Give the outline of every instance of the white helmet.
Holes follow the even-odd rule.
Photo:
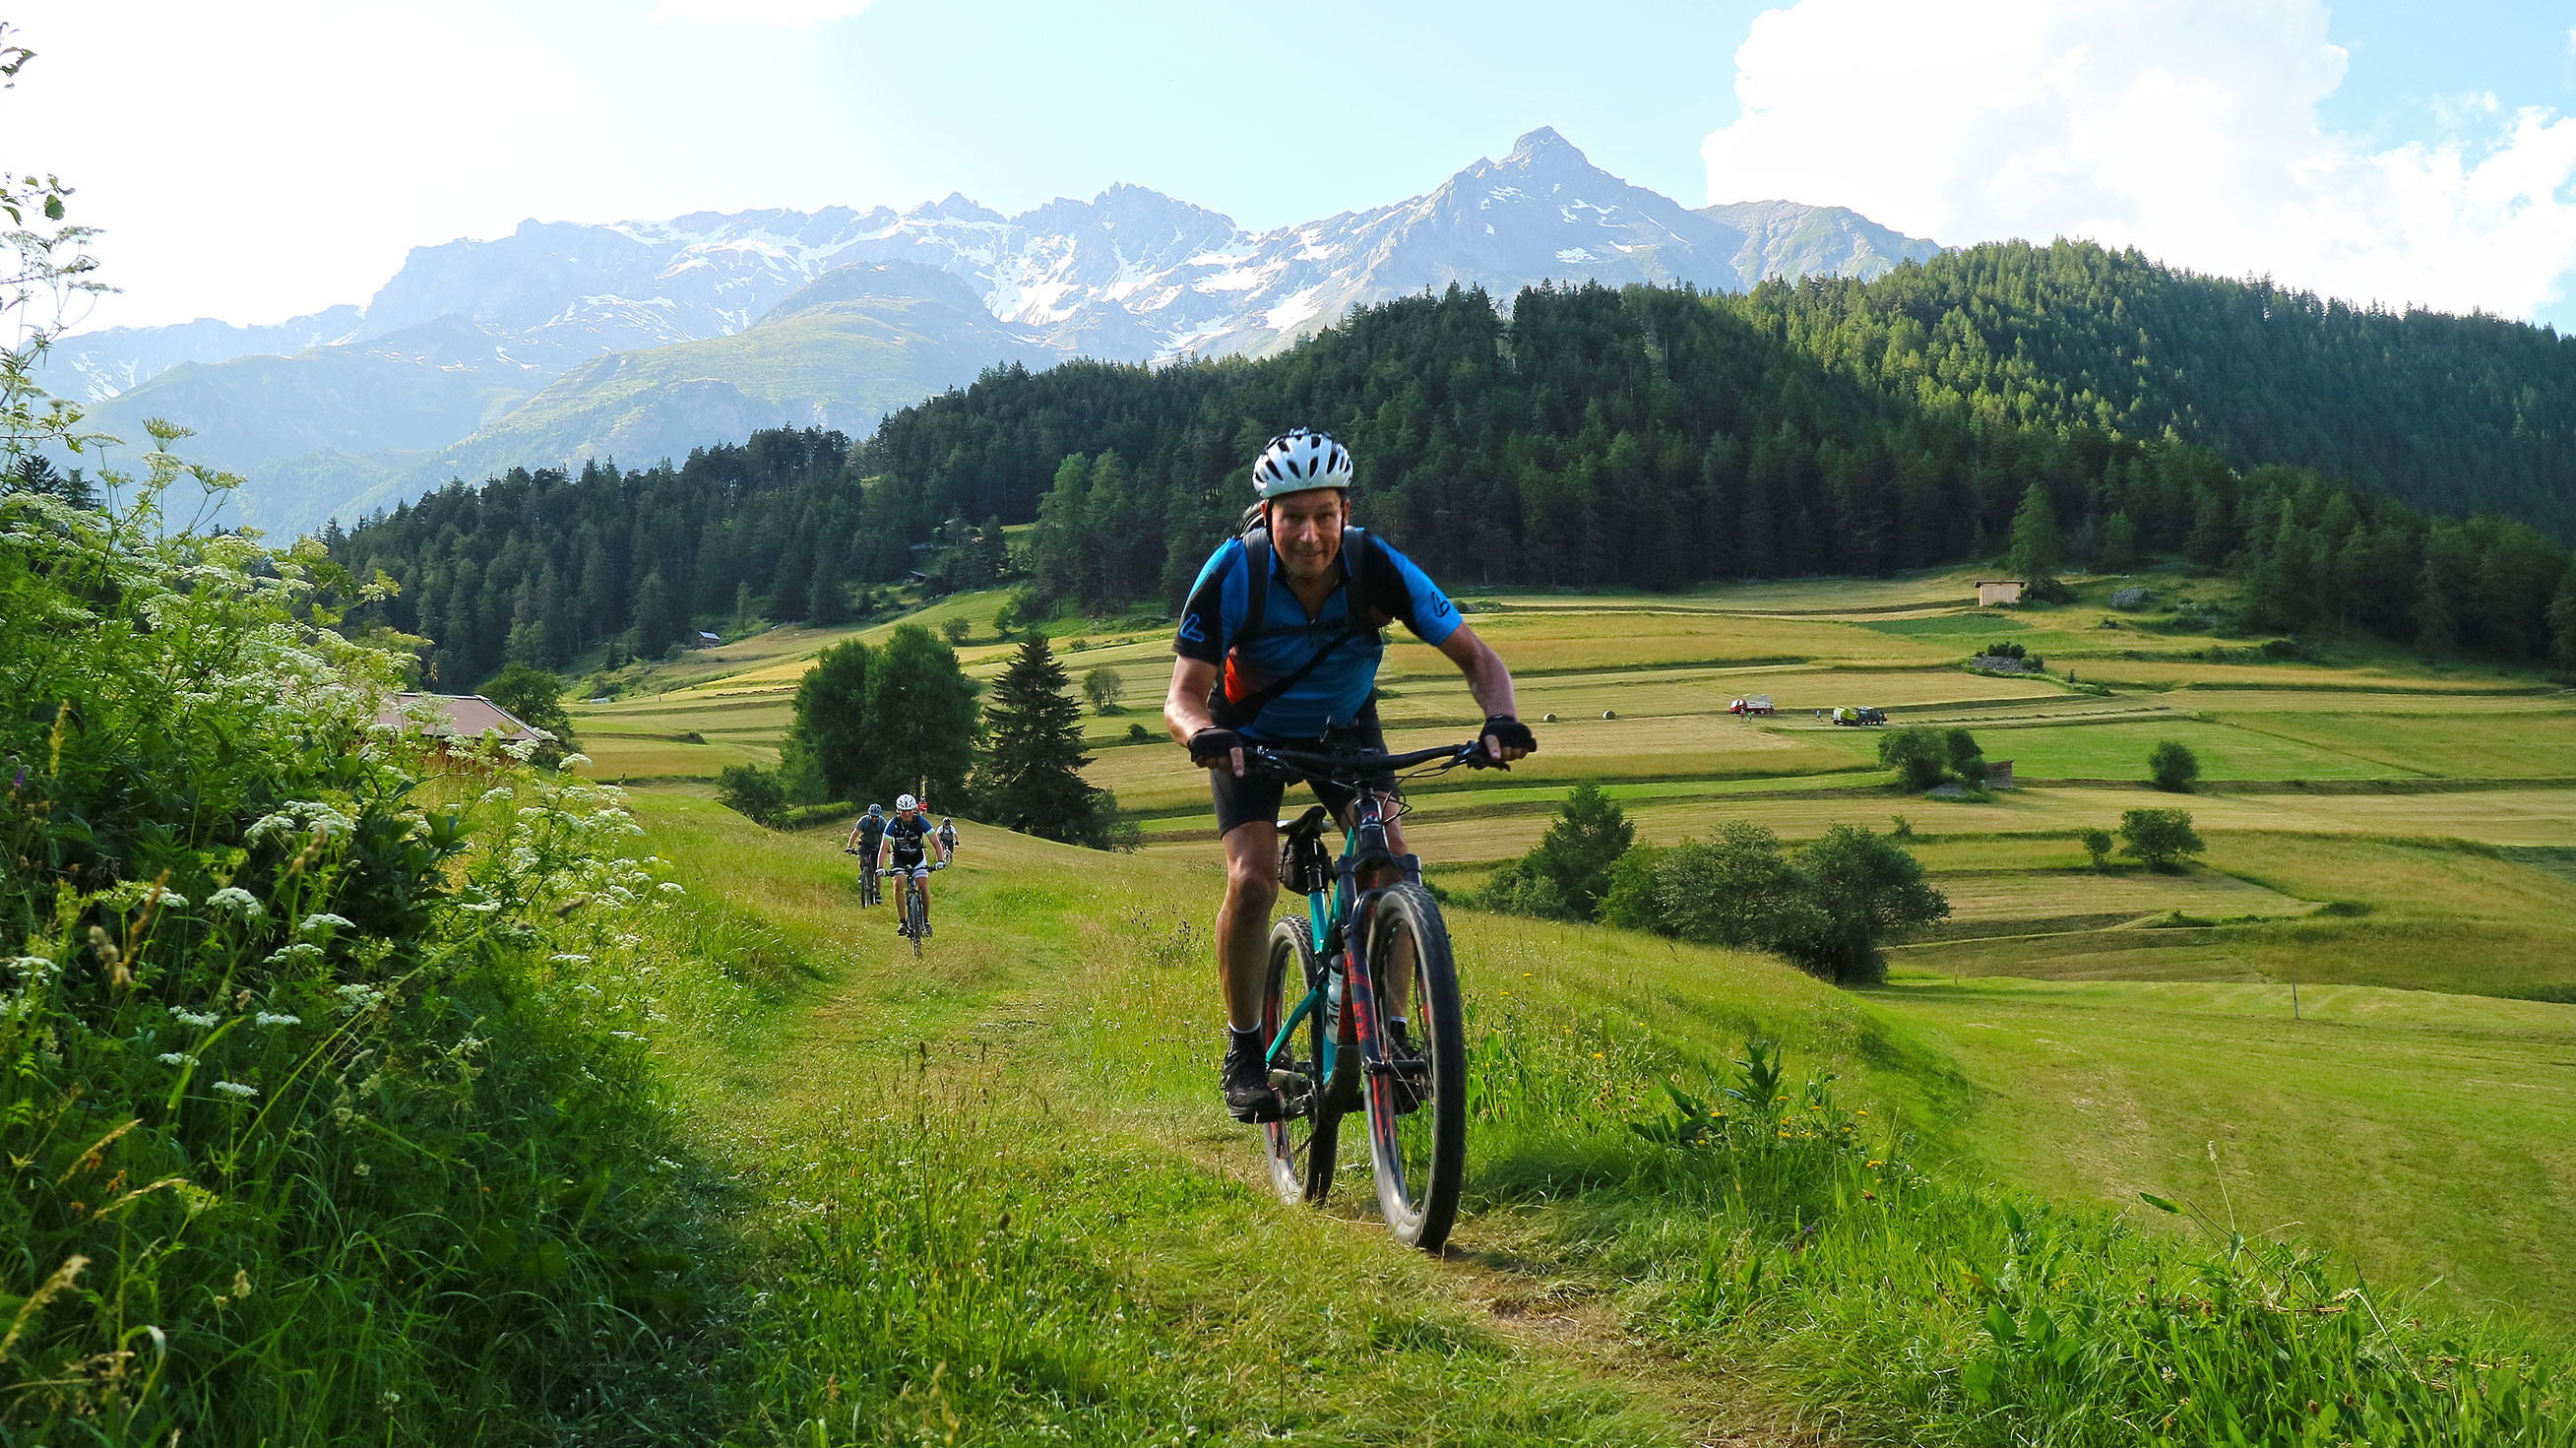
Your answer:
[[[1265,502],[1285,494],[1322,488],[1349,489],[1353,480],[1353,464],[1348,451],[1323,432],[1297,427],[1272,438],[1252,467],[1252,482],[1261,500]]]
[[[896,805],[897,812],[912,812],[917,806],[918,802],[913,795],[907,793],[899,796]]]

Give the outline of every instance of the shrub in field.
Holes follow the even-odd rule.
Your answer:
[[[1897,784],[1911,792],[1922,792],[1954,779],[1971,788],[1983,787],[1987,771],[1981,748],[1970,732],[1962,728],[1938,729],[1914,724],[1883,733],[1878,744],[1878,761],[1892,770]]]
[[[1928,726],[1913,725],[1893,729],[1882,735],[1878,743],[1878,761],[1893,771],[1897,783],[1910,792],[1927,791],[1944,781],[1947,769],[1948,746],[1941,732]]]
[[[2114,839],[2109,831],[2097,828],[2084,831],[2077,837],[2089,856],[2093,868],[2098,871],[2107,869],[2110,856],[2114,847]]]
[[[2182,742],[2164,739],[2152,748],[2147,761],[2150,779],[2157,788],[2170,792],[2189,792],[2201,769],[2194,753]]]
[[[611,790],[525,768],[533,744],[457,757],[371,723],[396,662],[339,638],[326,623],[357,589],[309,542],[284,551],[166,526],[158,502],[177,465],[158,453],[127,511],[105,515],[24,493],[0,499],[0,666],[12,701],[0,723],[0,1234],[0,1442],[557,1441],[596,1434],[701,1437],[710,1403],[680,1362],[699,1352],[702,1240],[654,1162],[684,1156],[635,1036],[647,1020],[573,983],[595,961],[631,962],[653,903],[669,898],[622,848],[634,828]]]
[[[2205,846],[2194,830],[2190,813],[2176,809],[2133,809],[2124,812],[2119,827],[2124,853],[2140,860],[2153,870],[2175,869],[2186,856],[2201,853]]]
[[[1480,901],[1489,908],[1550,918],[1588,920],[1596,918],[1610,886],[1612,869],[1634,842],[1634,828],[1618,805],[1595,784],[1587,781],[1576,785],[1556,811],[1546,835],[1525,857],[1502,866],[1488,883]]]
[[[1083,694],[1096,713],[1104,715],[1117,712],[1124,692],[1123,680],[1116,670],[1107,666],[1100,666],[1085,675],[1082,685]]]
[[[1981,788],[1987,779],[1987,766],[1980,746],[1969,730],[1954,727],[1945,731],[1943,737],[1944,759],[1948,772],[1960,782],[1972,788]]]
[[[1772,950],[1821,978],[1845,984],[1875,983],[1885,978],[1879,944],[1949,915],[1947,899],[1925,882],[1919,862],[1892,840],[1862,828],[1841,825],[1789,856],[1769,829],[1742,820],[1720,826],[1707,841],[1632,850],[1613,872],[1601,916],[1609,923],[1717,945]]]
[[[779,774],[747,763],[726,766],[719,774],[716,793],[719,802],[759,824],[776,829],[785,819],[787,814],[787,790]]]

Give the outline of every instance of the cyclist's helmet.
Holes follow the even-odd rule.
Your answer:
[[[897,812],[910,812],[917,808],[918,802],[914,796],[908,793],[899,796],[896,805]]]
[[[882,816],[882,805],[875,803],[871,803],[867,808],[867,813],[872,816]]]
[[[943,816],[941,822],[943,827],[950,826],[953,822],[951,817]]]
[[[1261,501],[1265,502],[1290,493],[1327,488],[1347,490],[1352,484],[1354,469],[1349,452],[1324,432],[1298,427],[1272,438],[1252,467],[1252,482]]]

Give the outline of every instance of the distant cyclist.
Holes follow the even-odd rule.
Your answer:
[[[1278,888],[1276,817],[1284,790],[1279,781],[1246,776],[1247,746],[1384,751],[1384,737],[1372,699],[1384,647],[1379,628],[1397,620],[1460,667],[1485,718],[1479,734],[1492,759],[1517,760],[1537,747],[1529,729],[1516,718],[1512,680],[1502,660],[1468,628],[1447,596],[1396,548],[1347,522],[1354,467],[1347,451],[1325,434],[1300,428],[1273,438],[1251,469],[1263,525],[1221,545],[1198,574],[1178,625],[1175,666],[1164,713],[1171,734],[1210,775],[1216,817],[1227,858],[1227,890],[1217,920],[1217,948],[1229,1030],[1220,1084],[1228,1109],[1240,1121],[1277,1120],[1282,1105],[1267,1079],[1260,1028],[1270,914]],[[1348,790],[1317,783],[1316,795],[1340,817],[1356,797]],[[1392,818],[1387,843],[1398,854],[1406,847]],[[1395,781],[1369,781],[1371,791],[1392,797]],[[1405,1027],[1400,1018],[1388,1022],[1401,1050]]]
[[[958,836],[952,818],[942,816],[936,837],[940,852],[940,857],[943,864],[952,863]]]
[[[872,802],[855,823],[845,846],[845,853],[858,853],[867,864],[863,879],[862,906],[871,906],[879,902],[881,895],[875,873],[880,852],[879,846],[887,825],[881,805]]]
[[[883,845],[888,868],[898,871],[911,888],[919,891],[922,900],[925,937],[933,933],[928,924],[930,897],[928,879],[932,866],[928,854],[932,842],[933,830],[914,795],[904,794],[896,801],[896,815],[884,830]],[[898,910],[898,932],[902,929],[901,914]]]

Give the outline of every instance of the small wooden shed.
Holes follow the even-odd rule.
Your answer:
[[[2011,579],[1980,579],[1975,582],[1979,606],[1989,606],[2019,604],[2027,580]]]
[[[2015,788],[2013,760],[1987,760],[1986,786],[1990,789],[2008,789]]]

